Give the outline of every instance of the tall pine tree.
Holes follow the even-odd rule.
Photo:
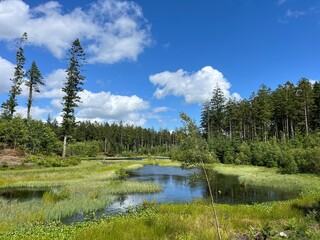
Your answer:
[[[33,98],[33,92],[40,92],[39,86],[37,85],[44,85],[44,83],[42,80],[43,78],[40,71],[37,66],[35,62],[33,60],[31,67],[27,72],[26,75],[28,80],[26,82],[26,86],[27,86],[29,90],[27,106],[27,119],[30,119],[31,117],[30,112],[32,104]]]
[[[82,87],[85,77],[81,73],[81,68],[85,62],[85,55],[82,47],[78,38],[72,44],[71,48],[69,51],[69,66],[67,70],[66,69],[67,75],[67,80],[64,85],[62,89],[65,94],[63,98],[63,115],[62,130],[64,138],[63,144],[63,148],[62,157],[65,158],[66,156],[67,139],[72,132],[75,126],[75,119],[74,110],[78,105],[80,101],[80,96],[79,98],[78,93],[82,91]]]
[[[312,86],[310,82],[307,78],[303,78],[298,82],[297,91],[297,95],[299,100],[300,106],[300,110],[302,113],[303,117],[303,121],[300,122],[304,122],[304,128],[306,135],[308,135],[309,131],[309,123],[310,113],[313,106],[313,91]],[[303,125],[303,124],[299,123],[302,125]]]
[[[210,103],[211,105],[211,125],[212,133],[216,136],[221,136],[223,131],[223,125],[225,116],[224,111],[225,113],[225,102],[226,100],[221,88],[217,85],[213,90],[213,96]],[[211,137],[210,135],[209,138]]]
[[[10,119],[12,118],[16,108],[18,104],[17,101],[17,96],[21,94],[22,88],[21,90],[21,85],[23,81],[23,77],[25,76],[25,73],[23,69],[25,62],[24,52],[23,45],[26,40],[27,42],[27,33],[24,33],[20,39],[19,43],[19,47],[17,52],[16,55],[16,64],[14,74],[14,78],[10,79],[13,83],[9,92],[9,99],[1,105],[2,111],[2,117]]]

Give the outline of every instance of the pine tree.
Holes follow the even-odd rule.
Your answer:
[[[314,129],[316,129],[320,127],[320,84],[319,82],[315,82],[313,86],[313,90],[314,94],[313,93],[314,103],[315,105],[313,111],[313,119]]]
[[[303,120],[305,128],[305,132],[307,136],[309,132],[309,119],[311,110],[313,106],[313,90],[310,81],[306,78],[302,78],[298,83],[297,90],[297,94],[299,99],[300,105],[300,111],[303,112],[304,119]]]
[[[272,114],[272,107],[270,93],[271,95],[271,89],[265,85],[263,83],[258,91],[258,95],[256,96],[257,104],[257,119],[259,123],[261,132],[261,138],[263,138],[265,142],[266,140],[267,142],[268,131],[271,120]]]
[[[201,120],[200,125],[201,123],[202,134],[205,139],[209,139],[209,138],[211,135],[210,124],[211,126],[210,115],[210,103],[211,102],[207,101],[202,105],[201,118]]]
[[[62,127],[64,139],[63,144],[63,150],[62,155],[64,159],[66,157],[67,137],[71,134],[75,126],[75,119],[74,110],[78,105],[80,101],[80,96],[79,98],[78,93],[82,91],[82,87],[85,77],[81,73],[81,68],[85,62],[85,55],[82,47],[79,40],[77,38],[73,43],[71,48],[69,52],[70,57],[68,58],[69,62],[69,66],[67,70],[66,69],[67,75],[67,80],[62,89],[65,94],[63,98],[63,118]]]
[[[20,39],[19,43],[19,47],[17,52],[16,55],[16,65],[13,79],[9,79],[12,81],[13,85],[12,84],[11,89],[9,92],[9,99],[1,105],[2,111],[2,117],[12,119],[13,115],[16,110],[15,109],[18,105],[16,97],[21,94],[22,88],[21,90],[21,86],[23,82],[23,78],[25,75],[25,73],[23,69],[25,62],[24,52],[23,45],[24,42],[27,41],[27,33],[24,33]]]
[[[27,119],[29,120],[31,116],[30,117],[30,112],[32,104],[33,98],[33,92],[35,92],[39,93],[40,91],[38,84],[39,85],[45,85],[43,81],[42,80],[43,78],[35,62],[33,60],[31,67],[27,72],[26,75],[28,80],[26,81],[26,85],[29,89],[29,92],[27,106]]]
[[[216,85],[216,87],[213,91],[213,96],[210,103],[211,103],[211,110],[210,108],[211,116],[211,131],[217,136],[221,136],[223,128],[225,105],[225,100],[226,100],[222,91],[220,87]]]
[[[235,127],[238,124],[236,124],[238,121],[237,110],[238,104],[236,100],[231,98],[229,98],[227,102],[225,107],[226,111],[226,129],[228,133],[230,139],[232,139],[236,130]]]

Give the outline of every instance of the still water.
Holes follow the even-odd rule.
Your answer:
[[[139,205],[145,201],[154,201],[158,204],[165,203],[173,203],[190,202],[196,199],[208,197],[208,188],[206,183],[203,178],[201,169],[190,169],[186,170],[178,167],[162,167],[149,165],[136,170],[130,171],[130,175],[127,181],[134,181],[151,182],[159,184],[164,188],[162,192],[151,194],[133,194],[118,196],[118,200],[109,206],[95,213],[95,218],[105,214],[115,214],[126,211],[130,208]],[[225,204],[250,204],[269,201],[275,201],[292,199],[298,196],[298,192],[289,192],[268,188],[257,188],[241,185],[238,180],[238,177],[224,175],[211,171],[209,174],[211,187],[214,194],[215,202]],[[83,214],[79,214],[63,220],[66,223],[71,223],[77,221],[83,221],[84,217]]]
[[[43,196],[43,194],[48,190],[46,189],[32,189],[32,190],[24,188],[19,189],[15,188],[12,188],[8,189],[1,189],[0,192],[0,198],[4,198],[4,199],[12,201],[15,200],[22,202],[29,201],[37,199],[37,200],[41,200]]]
[[[155,201],[158,203],[170,203],[189,202],[195,199],[209,196],[207,184],[202,175],[202,170],[198,169],[182,169],[179,167],[162,167],[149,165],[139,169],[131,171],[128,181],[146,181],[155,183],[163,186],[163,191],[155,194],[142,194],[128,195],[126,200],[122,202],[130,202],[135,206],[137,201],[145,199],[149,201]],[[213,170],[208,173],[210,179],[210,183],[214,196],[216,202],[230,204],[248,204],[271,201],[285,200],[297,197],[299,193],[293,192],[288,192],[281,190],[269,188],[257,188],[243,185],[239,183],[237,176],[234,176],[219,174]]]
[[[164,167],[148,165],[138,169],[130,171],[128,181],[152,182],[163,186],[163,191],[152,194],[132,194],[119,196],[116,202],[96,212],[95,217],[105,214],[116,214],[120,212],[124,212],[141,204],[145,201],[154,201],[158,204],[165,203],[173,203],[190,202],[196,199],[204,198],[208,197],[208,189],[207,184],[203,177],[202,170],[198,169],[182,169],[179,167]],[[215,202],[223,204],[250,204],[271,201],[275,201],[286,200],[298,197],[298,193],[269,188],[258,188],[244,185],[239,183],[237,176],[223,175],[211,170],[208,174],[210,179],[210,184],[215,198]],[[0,191],[0,197],[9,200],[26,201],[35,200],[40,200],[45,192],[45,189],[32,190],[24,189],[4,189]],[[65,224],[84,220],[84,214],[77,214],[73,216],[62,220]]]

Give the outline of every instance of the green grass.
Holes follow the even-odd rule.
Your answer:
[[[16,188],[31,189],[44,188],[49,190],[44,195],[42,199],[27,202],[11,201],[0,198],[0,232],[5,232],[27,222],[31,223],[58,220],[81,212],[88,213],[101,209],[110,204],[116,199],[115,194],[142,193],[148,193],[160,191],[161,187],[156,184],[120,181],[115,181],[116,176],[115,173],[117,169],[123,168],[127,170],[138,168],[144,166],[135,162],[118,162],[108,165],[100,161],[84,161],[80,165],[76,166],[60,168],[50,168],[8,171],[0,173],[0,188]]]
[[[4,236],[8,238],[9,234],[14,237],[10,239],[64,239],[107,239],[113,240],[120,239],[183,239],[217,239],[216,231],[212,227],[213,224],[210,206],[204,202],[195,202],[188,204],[171,204],[156,206],[152,204],[147,204],[140,211],[129,214],[104,218],[96,221],[77,223],[71,226],[67,226],[54,223],[28,225],[10,233]],[[251,206],[247,205],[230,206],[226,205],[219,205],[217,206],[223,239],[242,239],[239,237],[245,235],[252,240],[256,234],[262,232],[270,235],[268,239],[281,239],[278,234],[283,231],[292,239],[319,239],[320,235],[319,228],[319,223],[316,222],[311,215],[305,216],[297,209],[292,208],[292,202],[288,202],[259,204]]]
[[[147,159],[139,162],[121,161],[85,161],[78,166],[62,168],[38,169],[0,172],[0,187],[50,187],[54,189],[42,200],[22,203],[15,201],[11,202],[0,199],[0,234],[0,239],[177,239],[181,240],[194,239],[218,239],[213,224],[212,210],[208,202],[200,200],[187,204],[168,204],[156,206],[152,203],[145,203],[135,212],[118,216],[107,217],[94,221],[78,223],[68,226],[52,221],[81,211],[90,213],[109,204],[113,199],[113,194],[148,192],[153,192],[161,190],[158,185],[115,180],[115,173],[119,168],[130,169],[140,168],[145,164],[168,166],[178,166],[179,163],[162,160]],[[216,207],[221,228],[222,239],[244,239],[254,239],[254,235],[261,234],[269,239],[280,239],[279,232],[285,232],[292,239],[320,239],[320,226],[318,221],[320,217],[320,176],[305,174],[287,175],[278,173],[277,169],[260,167],[227,165],[216,164],[208,166],[223,174],[237,175],[242,184],[260,187],[271,187],[302,192],[298,199],[286,201],[251,205],[229,205],[217,204]]]
[[[238,179],[241,184],[246,185],[260,187],[268,187],[288,190],[291,191],[300,191],[303,195],[315,193],[320,193],[320,176],[312,174],[283,174],[279,173],[279,169],[277,168],[258,167],[254,166],[240,165],[216,164],[211,166],[214,170],[220,173],[227,175],[233,175],[238,176]]]

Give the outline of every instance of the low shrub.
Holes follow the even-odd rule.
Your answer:
[[[64,159],[62,157],[58,156],[49,156],[35,155],[31,155],[27,157],[25,161],[26,163],[31,162],[36,164],[40,166],[49,167],[64,167],[73,165],[77,165],[81,162],[80,158],[75,157],[71,157]]]

